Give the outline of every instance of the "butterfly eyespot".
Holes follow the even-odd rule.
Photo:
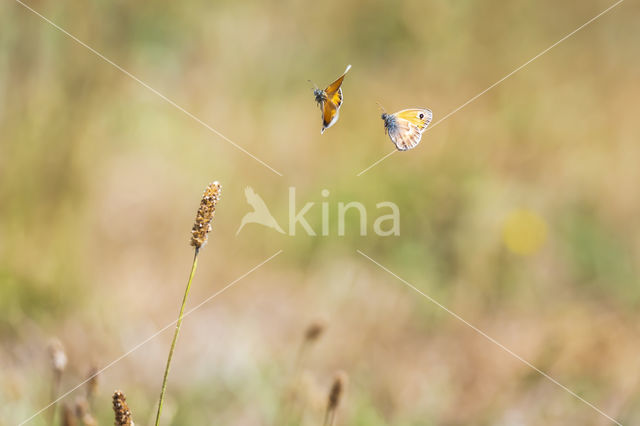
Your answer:
[[[423,119],[424,118],[424,114],[422,113],[420,113],[419,116],[420,119]]]

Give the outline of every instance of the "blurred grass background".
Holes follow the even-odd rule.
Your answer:
[[[0,425],[18,424],[50,401],[51,374],[46,347],[53,336],[64,344],[70,361],[62,385],[68,390],[85,377],[91,365],[103,366],[175,319],[192,254],[187,241],[201,192],[210,180],[221,180],[224,190],[210,243],[203,252],[190,301],[192,307],[281,248],[285,252],[186,319],[170,377],[166,417],[174,424],[272,425],[292,380],[291,370],[305,325],[318,317],[326,320],[327,330],[305,358],[297,402],[307,406],[302,424],[320,424],[332,373],[340,368],[350,375],[349,391],[338,418],[343,425],[572,424],[603,425],[611,422],[454,319],[354,251],[360,249],[501,342],[622,423],[640,423],[639,307],[640,230],[638,115],[640,108],[639,5],[629,0],[425,134],[417,150],[394,155],[359,178],[355,175],[391,150],[375,101],[390,111],[419,106],[432,108],[436,121],[613,3],[602,1],[361,1],[127,2],[33,2],[32,7],[284,174],[279,177],[13,1],[0,5]],[[170,337],[167,331],[101,374],[95,414],[103,425],[111,423],[110,394],[116,387],[125,390],[137,424],[151,424]],[[286,236],[252,224],[234,236],[246,211],[244,187],[253,186],[286,230],[289,186],[296,187],[297,203],[317,202],[307,219],[319,233],[321,190],[330,190],[331,236]],[[359,236],[356,216],[350,217],[345,237],[337,237],[336,205],[358,200],[367,206],[371,228],[378,201],[395,201],[402,211],[399,237]],[[325,86],[350,63],[353,67],[343,84],[345,99],[339,122],[320,137],[320,119],[307,78]],[[44,413],[30,424],[47,424]]]

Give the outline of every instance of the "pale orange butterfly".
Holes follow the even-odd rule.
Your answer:
[[[424,132],[432,120],[432,113],[429,109],[418,108],[414,109],[406,109],[392,114],[388,114],[383,110],[382,118],[384,122],[385,131],[389,136],[391,140],[399,151],[406,151],[415,148],[419,143]]]
[[[330,84],[327,88],[323,90],[316,87],[313,92],[316,101],[321,108],[323,124],[321,130],[321,135],[327,129],[332,126],[337,122],[339,115],[339,110],[343,102],[343,95],[341,87],[346,74],[350,69],[352,65],[348,65],[345,71],[337,80]]]

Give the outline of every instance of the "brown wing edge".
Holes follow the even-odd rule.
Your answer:
[[[323,134],[325,130],[329,128],[334,125],[337,121],[339,116],[339,107],[329,100],[324,103],[322,112],[323,124],[321,131],[321,134]]]

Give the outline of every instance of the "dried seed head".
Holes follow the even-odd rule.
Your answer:
[[[53,340],[49,345],[49,352],[53,370],[58,374],[61,374],[64,370],[67,364],[68,359],[65,352],[61,342],[57,340]]]
[[[135,426],[131,416],[131,413],[127,404],[125,396],[120,390],[115,390],[113,397],[113,409],[115,413],[115,426]]]
[[[88,403],[84,398],[80,397],[76,399],[75,407],[75,411],[76,417],[82,419],[88,411],[89,410]]]
[[[206,188],[200,204],[192,230],[191,245],[195,247],[196,251],[206,244],[207,240],[207,236],[211,229],[211,223],[213,219],[217,202],[219,201],[221,194],[221,184],[215,181]]]
[[[75,414],[77,418],[81,420],[83,426],[96,426],[97,422],[91,414],[89,404],[87,400],[83,397],[79,397],[76,399],[75,410]]]
[[[62,408],[62,414],[61,425],[64,426],[76,426],[76,423],[77,424],[75,415],[74,415],[72,407],[67,403],[65,403]]]
[[[346,374],[342,371],[337,373],[335,377],[329,394],[328,401],[328,405],[327,410],[330,411],[337,409],[340,403],[340,401],[344,393],[348,378]]]
[[[99,372],[98,367],[94,366],[89,369],[87,388],[87,399],[91,401],[96,394],[98,386],[98,376]]]
[[[321,336],[325,329],[325,322],[317,320],[313,322],[309,325],[305,331],[305,340],[311,342],[315,341]]]
[[[96,420],[90,413],[86,413],[84,417],[82,418],[83,426],[97,426],[98,424]],[[132,425],[134,424],[132,423],[131,423]]]

